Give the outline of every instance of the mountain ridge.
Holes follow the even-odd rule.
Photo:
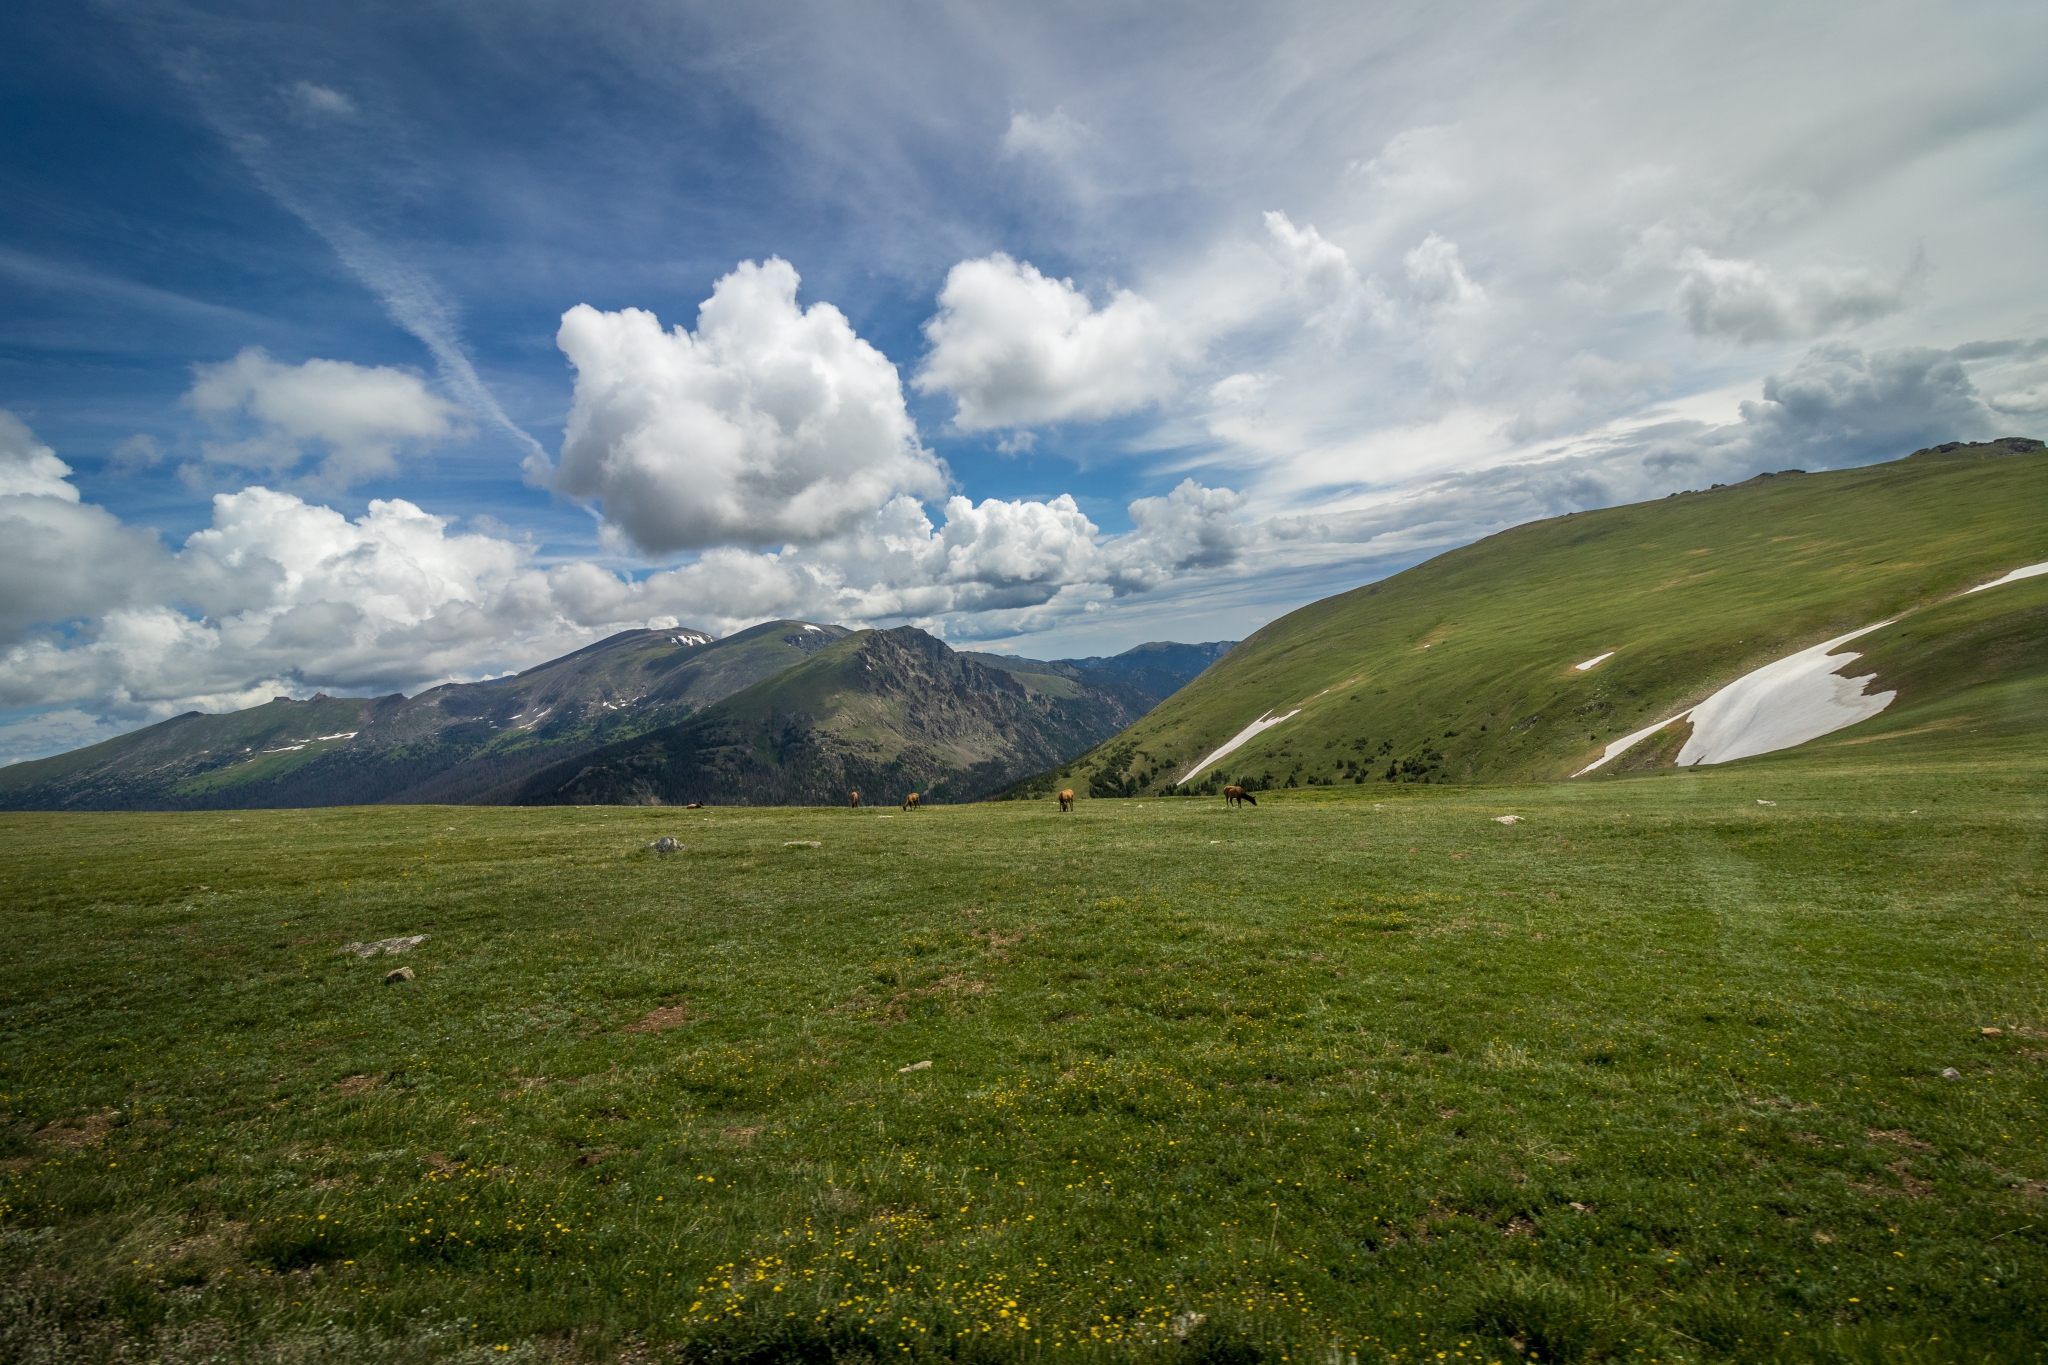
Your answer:
[[[1879,734],[1970,689],[1988,706],[1990,677],[1937,666],[1925,643],[1905,651],[1898,640],[1919,630],[1955,631],[2002,644],[1981,654],[1985,667],[2015,684],[2000,704],[2048,717],[2048,659],[2024,646],[2048,639],[2048,618],[2030,628],[2038,585],[2011,584],[1964,609],[1956,595],[2048,554],[2048,448],[2028,437],[1933,446],[1887,463],[1811,474],[1789,469],[1732,485],[1521,524],[1386,578],[1309,604],[1267,625],[1134,726],[1087,754],[1017,785],[1008,795],[1029,798],[1066,785],[1095,796],[1332,783],[1562,780],[1586,768],[1617,738],[1700,703],[1737,678],[1816,643],[1889,619],[1895,623],[1857,642],[1868,658],[1912,656],[1915,682],[1888,710],[1853,729]],[[1673,736],[1660,731],[1609,767],[1640,772],[1639,749],[1669,747]],[[1261,720],[1271,725],[1219,760],[1202,761]]]
[[[684,627],[624,631],[502,679],[442,685],[409,697],[277,699],[222,716],[193,711],[84,749],[0,769],[0,809],[233,809],[375,803],[467,803],[499,800],[537,773],[573,757],[673,724],[852,635],[844,626],[779,619],[720,638]],[[1106,660],[1104,668],[992,655],[972,656],[1057,701],[1071,732],[1046,763],[1088,746],[1147,711],[1228,643],[1147,645],[1136,672]]]
[[[552,766],[502,797],[512,804],[824,804],[844,801],[852,789],[894,804],[912,790],[933,801],[975,800],[1069,755],[1065,737],[1077,730],[1111,734],[1136,718],[1116,695],[1069,684],[1053,669],[1007,669],[958,652],[913,626],[854,633],[801,663],[737,693],[683,722]]]

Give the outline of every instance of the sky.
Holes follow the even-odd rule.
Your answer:
[[[59,753],[191,710],[228,711],[281,696],[378,695],[517,671],[623,629],[682,624],[722,634],[771,618],[925,627],[955,644],[1043,658],[1112,653],[1142,641],[1238,639],[1292,609],[1522,522],[1785,470],[1853,467],[1947,440],[2048,434],[2048,104],[2037,92],[2048,10],[2037,3],[1332,3],[730,4],[428,0],[340,5],[14,0],[0,32],[0,763]]]

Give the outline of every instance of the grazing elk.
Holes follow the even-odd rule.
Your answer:
[[[1242,803],[1256,807],[1257,803],[1255,799],[1244,787],[1237,785],[1228,785],[1223,790],[1227,807],[1235,807]]]
[[[692,810],[703,809],[703,802],[691,802],[686,804],[685,809]]]
[[[1074,808],[1075,796],[1073,789],[1064,789],[1058,795],[1059,807],[1062,812],[1069,812]]]
[[[849,792],[849,805],[851,809],[859,809],[861,800],[860,792],[856,789]]]
[[[908,811],[921,808],[921,798],[919,793],[913,792],[904,797],[903,810]]]

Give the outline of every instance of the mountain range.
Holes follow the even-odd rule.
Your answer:
[[[1126,727],[1228,650],[1231,644],[1147,644],[1113,658],[1050,662],[957,652],[916,628],[869,632],[803,621],[775,621],[721,639],[690,629],[631,630],[505,679],[439,686],[412,697],[286,699],[224,715],[189,713],[82,750],[0,769],[0,809],[224,809],[371,804],[706,800],[748,804],[844,800],[849,786],[910,784],[940,799],[973,800],[1084,750]],[[645,755],[674,752],[689,782],[652,781]],[[767,756],[741,763],[740,751]]]

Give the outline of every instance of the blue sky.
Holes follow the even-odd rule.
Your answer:
[[[1237,638],[1288,609],[1519,521],[1787,469],[1888,460],[1926,443],[2048,427],[2048,277],[2040,247],[2048,116],[2034,89],[2048,18],[2038,5],[1780,5],[1105,5],[402,5],[28,4],[0,20],[0,540],[0,761],[60,751],[189,709],[224,710],[284,694],[394,692],[526,666],[622,628],[679,621],[721,633],[772,616],[923,625],[957,641],[1042,656],[1111,652],[1142,640]]]

